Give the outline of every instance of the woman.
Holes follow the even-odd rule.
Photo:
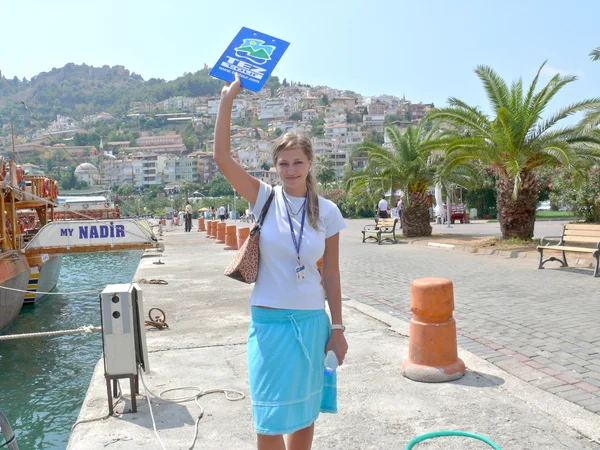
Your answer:
[[[308,450],[312,446],[314,423],[320,412],[337,412],[336,376],[324,376],[324,361],[326,352],[333,349],[341,366],[347,351],[342,315],[339,264],[339,232],[346,226],[336,204],[318,196],[315,179],[311,172],[314,158],[310,139],[289,133],[279,139],[273,153],[273,161],[282,184],[274,188],[248,174],[244,168],[233,159],[230,153],[230,125],[233,100],[242,89],[237,74],[235,81],[223,87],[215,129],[214,159],[229,182],[253,207],[253,214],[258,217],[272,194],[272,199],[260,235],[260,260],[258,277],[250,298],[251,316],[248,338],[248,357],[249,381],[258,450],[286,449],[283,434],[287,435],[287,450]],[[318,274],[317,261],[323,257],[323,278]],[[325,310],[325,297],[328,302],[331,315],[331,324]]]

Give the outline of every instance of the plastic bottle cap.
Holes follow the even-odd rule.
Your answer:
[[[334,372],[335,371],[328,368],[325,368],[324,373],[328,376],[332,376]]]

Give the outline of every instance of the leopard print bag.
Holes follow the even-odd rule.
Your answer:
[[[233,279],[250,284],[255,282],[258,276],[259,258],[260,253],[259,246],[260,231],[271,203],[274,197],[274,191],[273,189],[261,212],[259,219],[252,229],[248,238],[238,251],[233,260],[225,270],[224,275]]]

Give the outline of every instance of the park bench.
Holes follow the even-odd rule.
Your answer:
[[[398,218],[378,218],[375,225],[365,225],[362,231],[363,239],[363,243],[369,239],[377,240],[378,245],[385,241],[389,241],[395,243],[397,243],[395,232],[398,221]]]
[[[566,252],[591,253],[596,262],[594,277],[599,277],[600,273],[599,269],[600,263],[600,225],[596,224],[565,224],[562,236],[550,236],[541,238],[541,245],[537,247],[540,257],[539,269],[543,269],[544,264],[549,261],[557,261],[561,263],[561,267],[568,267],[566,256]],[[544,250],[553,250],[562,252],[562,259],[554,257],[543,260],[543,254]],[[556,244],[549,244],[552,240]],[[546,240],[548,244],[544,244]]]

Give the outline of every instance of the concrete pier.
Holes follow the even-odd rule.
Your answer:
[[[411,439],[424,433],[441,430],[462,430],[484,435],[505,449],[599,449],[599,445],[589,440],[600,438],[599,416],[523,381],[469,352],[459,349],[459,356],[467,365],[467,373],[460,380],[437,384],[418,383],[402,377],[402,361],[408,353],[408,322],[344,296],[344,320],[347,326],[349,353],[338,373],[338,402],[340,413],[336,415],[323,414],[317,421],[313,449],[403,449]],[[169,328],[161,331],[150,328],[146,332],[151,372],[145,376],[148,387],[156,393],[179,386],[197,386],[201,389],[227,388],[244,392],[247,398],[236,402],[227,401],[222,394],[209,394],[198,401],[204,409],[195,449],[255,449],[246,366],[246,339],[249,316],[248,300],[252,287],[226,278],[221,274],[236,252],[225,252],[201,233],[187,233],[178,229],[164,233],[164,254],[149,253],[142,259],[134,279],[163,279],[168,285],[142,284],[146,312],[153,307],[164,309]],[[146,398],[140,397],[137,414],[125,414],[78,425],[72,433],[68,450],[124,450],[161,448],[155,436]],[[194,423],[201,410],[192,402],[173,404],[155,401],[152,406],[159,435],[167,449],[188,449],[194,436]],[[80,421],[105,417],[108,411],[102,361],[96,368],[79,416]],[[433,439],[422,445],[429,449],[482,449],[482,443],[454,437]],[[126,399],[116,409],[127,410],[130,406],[128,383],[121,382]],[[194,394],[189,391],[173,393],[173,398]],[[365,246],[365,252],[378,251],[378,246]],[[364,283],[376,283],[365,278]]]

